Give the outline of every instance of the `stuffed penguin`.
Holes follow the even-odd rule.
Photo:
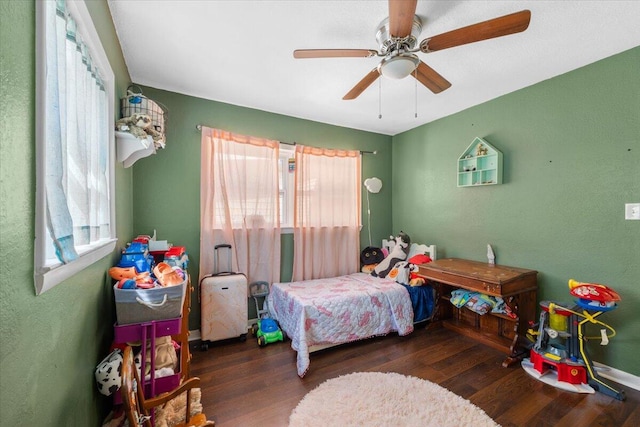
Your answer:
[[[395,245],[387,257],[379,263],[371,273],[374,276],[383,278],[387,276],[391,270],[397,263],[406,259],[409,251],[410,243],[410,238],[408,235],[401,231],[397,237],[390,236],[390,239],[395,240]]]

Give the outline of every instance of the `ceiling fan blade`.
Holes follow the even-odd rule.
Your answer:
[[[416,10],[417,0],[389,0],[389,31],[392,37],[398,37],[400,38],[408,36],[411,34],[415,12]]]
[[[294,58],[300,59],[307,58],[324,58],[347,57],[360,57],[365,58],[375,56],[377,55],[377,51],[369,49],[300,49],[294,51],[293,54]]]
[[[343,100],[352,100],[356,98],[376,80],[378,79],[380,75],[377,67],[371,71],[359,82],[343,97]]]
[[[432,52],[471,43],[521,32],[528,28],[531,16],[529,9],[482,22],[447,32],[424,40],[420,44],[420,50],[424,53]]]
[[[439,93],[447,89],[451,86],[451,83],[433,69],[421,61],[416,69],[415,78],[426,87],[434,93]]]

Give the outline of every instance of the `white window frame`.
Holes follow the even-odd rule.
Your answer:
[[[114,139],[115,77],[91,17],[83,0],[76,1],[66,0],[67,8],[77,24],[78,30],[91,53],[93,61],[99,68],[107,96],[108,107],[109,151],[108,167],[109,171],[110,237],[92,245],[76,246],[78,258],[67,265],[47,257],[47,245],[52,241],[47,238],[45,182],[46,178],[46,109],[45,105],[46,93],[46,51],[45,47],[46,25],[44,1],[36,1],[36,210],[34,264],[34,282],[36,294],[39,295],[81,271],[114,251],[117,241],[115,233],[115,146]]]
[[[279,155],[279,167],[281,191],[283,194],[283,203],[280,220],[281,222],[281,234],[293,234],[294,199],[295,183],[294,172],[289,172],[289,164],[288,162],[290,158],[295,158],[295,147],[287,144],[280,144]]]

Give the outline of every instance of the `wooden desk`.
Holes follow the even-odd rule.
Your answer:
[[[427,264],[419,265],[419,275],[434,283],[436,291],[436,307],[433,321],[506,353],[507,357],[503,363],[505,367],[519,361],[525,353],[527,322],[536,320],[537,271],[460,259],[451,258],[438,260]],[[449,302],[452,289],[461,288],[503,298],[516,316],[515,318],[502,314],[489,313],[480,315],[464,307],[458,308]]]

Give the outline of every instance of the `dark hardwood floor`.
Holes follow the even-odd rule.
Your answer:
[[[207,351],[201,351],[194,342],[191,375],[201,377],[202,401],[205,412],[219,427],[240,426],[287,426],[290,413],[306,393],[328,379],[356,371],[394,372],[419,377],[436,383],[469,400],[481,408],[501,426],[618,426],[631,427],[640,426],[640,392],[623,386],[628,400],[622,402],[602,394],[580,394],[562,391],[533,379],[518,364],[508,368],[501,368],[504,354],[449,330],[419,327],[407,337],[399,337],[395,334],[345,345],[312,354],[310,369],[304,378],[298,378],[296,371],[296,354],[290,347],[290,342],[270,344],[261,349],[250,335],[245,343],[235,340],[213,343]]]

